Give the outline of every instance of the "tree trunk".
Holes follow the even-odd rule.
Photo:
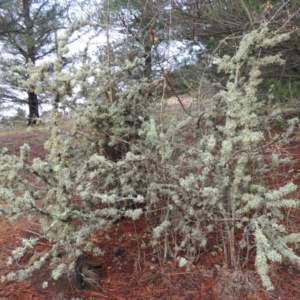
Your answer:
[[[36,124],[36,118],[39,118],[38,101],[37,94],[36,94],[33,92],[28,92],[28,98],[29,112],[28,125]]]
[[[22,0],[23,6],[24,19],[26,36],[27,52],[26,62],[27,64],[30,60],[35,66],[36,58],[36,54],[35,39],[34,32],[33,27],[34,29],[34,23],[32,17],[31,19],[30,11],[32,3],[30,0]],[[28,94],[29,116],[28,121],[28,125],[31,125],[36,123],[36,118],[39,118],[39,111],[37,94],[33,93],[35,92],[28,91],[27,94]]]

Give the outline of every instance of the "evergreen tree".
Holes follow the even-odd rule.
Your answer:
[[[102,6],[101,11],[103,15],[101,17],[104,24],[109,24],[110,30],[118,35],[118,40],[111,40],[113,46],[111,49],[112,55],[123,56],[132,61],[136,58],[140,58],[143,67],[136,76],[146,78],[150,81],[156,79],[162,80],[163,76],[163,72],[170,67],[171,60],[169,50],[170,43],[172,42],[171,31],[174,22],[168,14],[169,10],[169,1],[125,1],[121,0],[113,1],[108,0],[102,2]]]
[[[1,13],[0,24],[1,28],[0,35],[0,41],[2,49],[1,54],[1,83],[2,89],[1,93],[2,97],[1,101],[7,103],[12,107],[14,103],[23,104],[27,104],[29,109],[28,125],[35,123],[34,119],[39,117],[39,105],[43,101],[39,100],[34,86],[25,86],[24,82],[29,77],[26,67],[31,65],[35,65],[56,51],[55,33],[61,26],[61,19],[63,8],[59,6],[56,1],[47,1],[23,0],[21,1],[11,1],[1,7]],[[26,98],[23,97],[27,94]]]
[[[193,44],[204,45],[205,50],[198,51],[198,56],[200,61],[206,61],[206,64],[212,66],[215,58],[225,54],[234,55],[244,34],[260,27],[262,23],[268,23],[269,28],[279,33],[288,32],[292,35],[289,43],[283,43],[279,44],[273,49],[263,50],[268,54],[273,51],[276,53],[281,52],[285,60],[285,64],[280,66],[276,65],[265,66],[262,70],[262,75],[264,80],[260,86],[259,92],[263,99],[268,92],[270,84],[274,86],[274,96],[277,101],[281,101],[285,103],[289,100],[298,98],[299,65],[300,61],[299,50],[299,0],[293,0],[284,2],[280,1],[249,0],[245,1],[238,0],[216,1],[205,1],[186,0],[177,2],[176,9],[174,9],[174,17],[177,20],[176,29],[177,34],[188,40]],[[206,70],[214,78],[216,82],[221,82],[223,87],[227,79],[224,73],[216,74],[217,67],[215,66]],[[241,71],[247,74],[249,70],[243,69]]]

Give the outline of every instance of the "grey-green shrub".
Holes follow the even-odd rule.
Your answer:
[[[74,124],[70,131],[64,133],[58,126],[57,113],[52,115],[51,135],[44,147],[50,152],[44,162],[39,158],[29,161],[30,146],[23,146],[19,157],[2,153],[0,157],[0,183],[1,213],[14,219],[23,216],[38,217],[41,225],[41,238],[47,238],[52,244],[52,249],[43,255],[31,266],[20,271],[3,276],[2,281],[27,277],[37,270],[50,258],[54,268],[52,276],[55,280],[65,273],[73,273],[78,259],[85,253],[101,254],[101,250],[95,246],[94,232],[104,232],[123,216],[136,220],[144,213],[150,217],[153,234],[150,245],[165,260],[172,255],[177,260],[181,268],[194,262],[205,247],[212,232],[218,230],[221,239],[216,241],[216,251],[224,250],[226,266],[233,269],[240,268],[247,256],[243,258],[240,253],[244,248],[247,253],[255,246],[256,250],[256,268],[266,288],[273,289],[268,273],[268,261],[281,261],[286,258],[295,263],[300,262],[289,244],[298,243],[300,235],[288,233],[282,224],[284,217],[281,208],[297,207],[299,202],[290,195],[298,188],[292,183],[284,184],[276,190],[269,188],[266,176],[282,163],[290,162],[273,152],[269,162],[264,161],[264,154],[269,148],[265,129],[273,115],[265,113],[264,103],[257,101],[256,94],[260,81],[260,67],[275,63],[283,63],[279,55],[259,57],[259,49],[270,47],[288,39],[288,35],[273,35],[265,25],[244,36],[234,57],[224,57],[219,62],[219,68],[230,74],[227,89],[218,95],[222,100],[222,105],[205,112],[199,120],[196,143],[186,144],[195,122],[191,117],[178,123],[160,124],[155,116],[155,101],[149,92],[153,85],[142,78],[138,79],[128,76],[141,67],[138,60],[121,62],[110,70],[100,62],[92,69],[87,53],[82,54],[82,68],[71,67],[72,72],[57,73],[45,83],[49,93],[54,92],[56,83],[63,102],[75,110]],[[22,240],[23,246],[15,250],[8,260],[9,264],[23,255],[27,249],[34,247],[38,238]],[[298,126],[298,119],[289,120],[289,126],[284,135],[273,137],[283,144]],[[62,83],[68,82],[74,90],[72,96],[84,99],[85,105],[70,102],[68,93]],[[243,66],[251,69],[248,79],[240,77],[239,71]],[[66,40],[62,39],[60,49],[65,49]],[[242,232],[243,239],[237,239],[236,232]],[[254,236],[254,244],[249,244],[250,236]],[[68,53],[61,50],[59,56]],[[64,259],[60,258],[63,248]],[[59,57],[56,67],[59,71]],[[92,76],[94,81],[86,80]]]

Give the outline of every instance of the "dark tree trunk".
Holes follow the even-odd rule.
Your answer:
[[[34,66],[35,65],[36,59],[36,44],[34,32],[33,27],[34,29],[34,24],[30,11],[32,3],[32,1],[30,0],[22,0],[25,27],[27,52],[26,62],[28,63],[30,60]],[[36,118],[39,118],[38,100],[37,96],[34,92],[28,91],[28,98],[29,112],[28,125],[36,124]]]
[[[38,95],[33,92],[28,92],[28,98],[29,112],[28,125],[36,124],[36,118],[39,118],[38,100],[37,96]]]
[[[144,46],[145,56],[144,74],[143,74],[145,79],[146,77],[149,83],[152,75],[152,45],[150,44]],[[149,90],[146,96],[148,97],[146,98],[150,98],[152,97],[152,93],[151,90]],[[152,35],[152,39],[154,38]]]
[[[58,92],[56,92],[56,93],[53,100],[53,108],[56,110],[58,110],[60,101],[60,96]]]

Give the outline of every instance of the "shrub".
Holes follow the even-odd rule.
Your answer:
[[[200,250],[206,246],[210,232],[219,230],[221,241],[216,241],[216,247],[224,251],[228,268],[237,269],[249,258],[240,256],[241,251],[256,248],[255,266],[266,288],[273,289],[268,273],[268,261],[280,261],[287,259],[294,263],[300,262],[289,244],[300,242],[300,234],[288,234],[282,223],[284,215],[280,209],[298,206],[298,201],[290,196],[297,188],[292,182],[275,189],[269,188],[266,176],[279,165],[288,161],[274,153],[267,163],[264,158],[264,153],[268,148],[265,129],[272,115],[264,115],[263,101],[257,101],[257,88],[260,83],[260,68],[268,64],[283,63],[279,55],[259,57],[259,50],[273,46],[289,38],[287,34],[275,35],[265,26],[244,36],[234,57],[225,57],[219,61],[219,68],[230,74],[227,89],[219,94],[223,104],[203,113],[202,117],[198,120],[197,141],[190,145],[185,142],[194,124],[192,117],[176,124],[159,124],[156,119],[153,101],[149,92],[152,86],[143,79],[127,77],[140,67],[139,60],[121,63],[117,72],[98,66],[94,69],[87,68],[87,61],[83,61],[82,67],[69,78],[61,74],[53,81],[63,80],[80,90],[80,97],[84,99],[85,105],[74,105],[76,114],[73,127],[68,133],[60,131],[54,112],[50,139],[44,144],[49,153],[45,162],[38,158],[29,161],[30,146],[24,145],[21,149],[20,157],[9,155],[3,150],[0,159],[0,181],[1,213],[9,216],[13,219],[25,215],[39,218],[41,226],[41,238],[47,238],[52,244],[52,249],[45,253],[31,266],[23,270],[3,276],[2,280],[27,277],[44,264],[48,257],[56,267],[51,275],[56,279],[69,271],[80,281],[80,265],[83,253],[101,254],[101,250],[93,245],[94,232],[104,232],[122,216],[136,220],[144,213],[148,214],[153,223],[153,236],[151,244],[165,260],[171,255],[178,260],[180,267],[187,266],[197,258]],[[38,241],[34,239],[22,239],[23,246],[13,251],[8,264],[20,257]],[[298,119],[292,119],[284,135],[273,138],[285,142],[298,124]],[[239,69],[245,67],[252,69],[248,78],[240,77]],[[58,89],[62,96],[69,94],[69,89]],[[62,248],[65,257],[63,261],[58,258]],[[237,232],[242,233],[242,238],[237,238]],[[160,212],[156,218],[154,212]],[[85,80],[91,76],[93,80]]]

